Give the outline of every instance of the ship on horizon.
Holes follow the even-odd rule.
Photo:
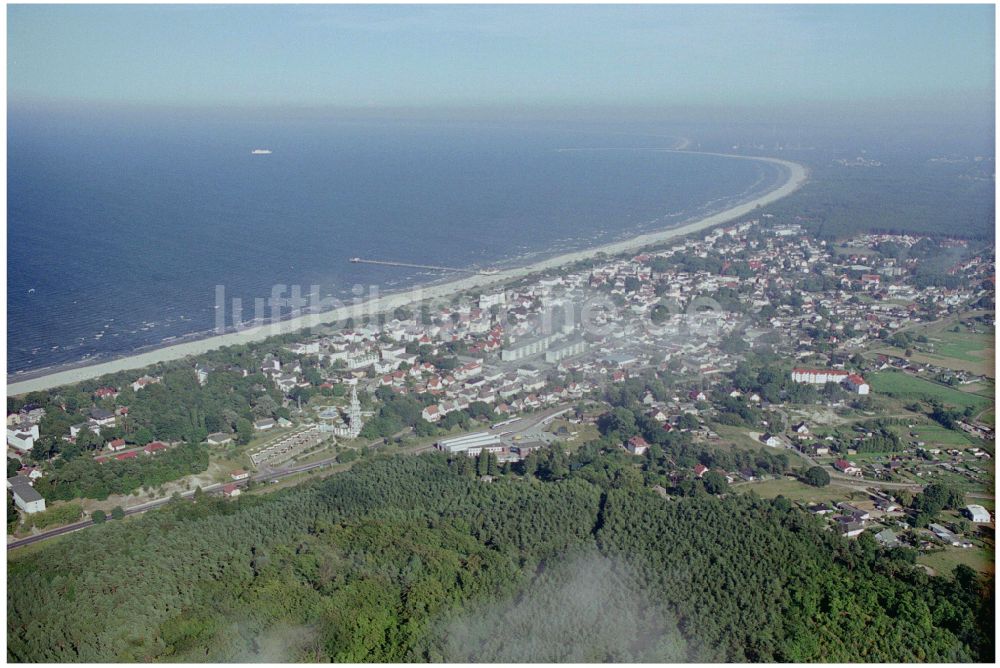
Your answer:
[[[253,155],[267,155],[272,154],[272,150],[268,149],[257,148],[252,150],[251,153]]]

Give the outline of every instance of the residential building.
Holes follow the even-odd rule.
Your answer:
[[[22,453],[30,452],[39,437],[39,428],[37,424],[33,424],[29,427],[21,426],[7,429],[7,444],[12,448]]]
[[[7,484],[12,493],[15,505],[27,513],[34,513],[44,511],[46,507],[44,498],[32,487],[32,481],[25,476],[17,475],[7,479]]]
[[[625,445],[626,448],[631,454],[640,456],[645,454],[649,448],[649,445],[642,436],[637,435],[630,438]]]

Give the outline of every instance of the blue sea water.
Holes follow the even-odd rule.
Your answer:
[[[242,297],[250,320],[254,297],[268,297],[274,284],[321,286],[322,293],[348,296],[354,285],[378,285],[383,292],[442,277],[434,272],[349,263],[351,256],[462,267],[501,266],[670,226],[769,190],[781,177],[779,168],[758,162],[644,149],[672,146],[674,139],[542,125],[417,124],[305,120],[298,121],[146,118],[138,113],[110,118],[10,114],[8,136],[8,374],[115,356],[215,327],[216,286],[225,286],[227,298]],[[253,148],[272,149],[271,155],[250,155]]]

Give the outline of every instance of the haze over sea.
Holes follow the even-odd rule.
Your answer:
[[[461,267],[503,266],[680,224],[768,191],[782,179],[777,166],[716,156],[643,150],[674,147],[680,138],[538,124],[511,126],[305,120],[281,121],[147,117],[135,112],[107,118],[10,113],[8,148],[8,373],[109,358],[214,328],[216,285],[224,285],[227,298],[242,297],[247,321],[253,318],[253,298],[268,298],[274,284],[320,286],[321,294],[349,298],[354,285],[377,285],[384,292],[443,278],[441,273],[349,263],[351,256]],[[250,155],[253,148],[270,148],[271,155]]]

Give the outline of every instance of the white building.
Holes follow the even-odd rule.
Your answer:
[[[347,357],[345,361],[348,369],[353,370],[364,368],[368,366],[371,366],[379,362],[379,355],[374,352],[368,352],[353,356]]]
[[[792,372],[792,380],[796,382],[815,384],[825,384],[829,382],[842,383],[850,375],[847,371],[831,369],[820,370],[796,368]]]
[[[966,507],[962,512],[974,523],[987,523],[991,522],[991,518],[990,514],[982,505],[972,504]]]
[[[847,475],[858,476],[862,476],[862,470],[854,462],[850,462],[842,459],[837,459],[833,465],[837,470]]]
[[[859,374],[851,374],[846,378],[845,385],[851,391],[859,395],[868,395],[870,392],[870,387]]]
[[[870,387],[860,375],[837,369],[809,369],[797,368],[792,371],[792,380],[797,382],[821,385],[828,383],[835,383],[844,384],[848,390],[859,395],[869,395]]]
[[[37,424],[28,427],[8,428],[7,433],[7,445],[22,453],[29,452],[39,437],[39,428]]]
[[[545,352],[545,362],[554,363],[570,357],[582,354],[587,351],[587,344],[585,340],[580,339],[575,341],[571,341],[559,346],[551,348]]]
[[[464,452],[470,456],[476,456],[484,450],[491,452],[500,452],[503,448],[499,435],[491,432],[479,432],[438,441],[435,445],[439,450],[450,453]]]
[[[160,382],[160,378],[153,377],[145,375],[136,380],[131,386],[134,392],[137,392],[147,386],[151,384],[155,384]]]
[[[525,341],[518,342],[502,349],[500,358],[504,361],[517,361],[541,354],[545,352],[551,344],[563,336],[561,332],[555,333]]]
[[[632,454],[639,456],[644,455],[649,448],[649,445],[642,436],[637,435],[630,438],[625,445],[626,450]]]
[[[478,305],[481,310],[489,310],[493,305],[502,306],[506,304],[506,294],[502,291],[497,293],[488,295],[484,294],[480,296]]]
[[[31,481],[26,477],[18,475],[8,479],[7,484],[12,493],[15,505],[27,513],[33,513],[45,511],[45,500],[31,485]]]

